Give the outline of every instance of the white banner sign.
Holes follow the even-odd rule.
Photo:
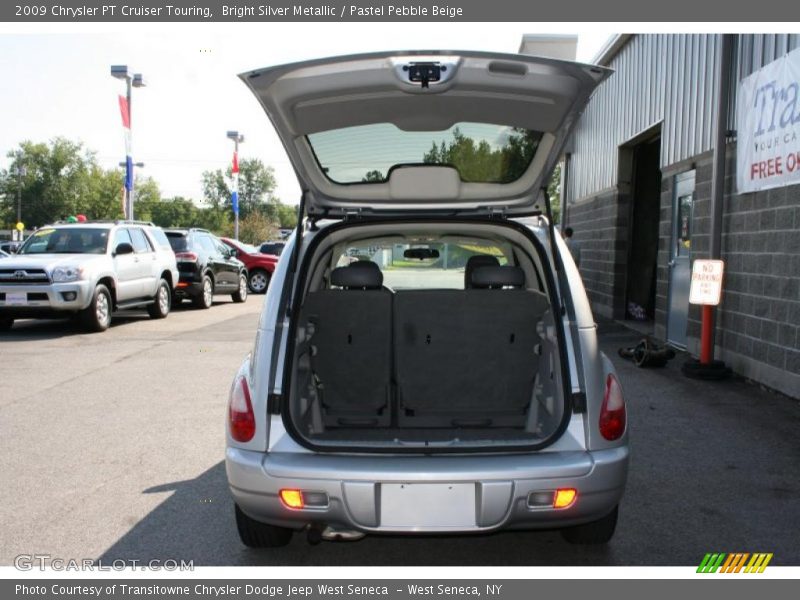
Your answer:
[[[749,192],[800,183],[800,48],[760,69],[742,81],[739,88],[737,119],[737,189],[739,193]]]

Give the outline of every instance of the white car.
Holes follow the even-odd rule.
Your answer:
[[[228,407],[226,468],[241,539],[247,546],[279,546],[289,542],[293,532],[305,530],[310,540],[354,539],[367,534],[477,533],[509,529],[561,528],[568,541],[603,543],[612,538],[626,481],[629,453],[625,402],[611,362],[598,350],[595,325],[580,276],[563,241],[554,233],[546,187],[572,125],[608,71],[600,67],[526,56],[480,53],[404,52],[339,57],[259,70],[241,75],[272,120],[304,189],[297,231],[288,241],[269,288],[251,356],[241,366],[232,383]]]
[[[113,311],[131,308],[146,308],[151,318],[165,318],[170,310],[173,290],[179,279],[175,255],[162,230],[151,223],[132,221],[59,223],[42,227],[32,234],[14,255],[2,261],[0,268],[0,331],[9,331],[17,318],[62,318],[78,315],[88,331],[103,331],[109,328]]]

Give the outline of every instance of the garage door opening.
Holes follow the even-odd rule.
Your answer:
[[[652,332],[655,315],[656,281],[661,195],[660,146],[660,136],[657,134],[647,140],[629,148],[632,169],[631,210],[629,224],[625,311],[625,319],[638,325],[648,333]]]

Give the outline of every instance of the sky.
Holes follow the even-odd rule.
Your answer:
[[[240,149],[240,159],[256,157],[276,170],[277,196],[286,204],[297,204],[300,192],[293,170],[264,112],[236,74],[257,68],[327,56],[385,50],[422,49],[465,49],[517,53],[523,33],[579,34],[578,60],[589,62],[614,31],[595,28],[584,32],[532,23],[447,24],[303,23],[165,24],[106,24],[23,26],[0,25],[0,169],[9,167],[8,154],[22,141],[45,142],[58,136],[82,142],[105,168],[114,168],[124,157],[124,142],[117,95],[124,92],[124,84],[110,76],[110,64],[126,64],[144,75],[147,86],[132,91],[133,159],[146,165],[139,173],[155,178],[164,197],[179,196],[202,200],[201,173],[206,170],[228,167],[234,145],[225,137],[228,130],[239,130],[246,138]]]

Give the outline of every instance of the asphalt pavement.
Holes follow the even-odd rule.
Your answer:
[[[600,323],[601,346],[618,366],[628,403],[632,450],[631,472],[615,538],[605,547],[569,546],[557,532],[513,532],[474,536],[373,536],[357,542],[308,545],[304,535],[296,535],[287,548],[254,551],[239,544],[223,468],[225,403],[230,379],[251,347],[263,297],[253,297],[241,306],[224,299],[205,312],[182,307],[163,321],[151,321],[142,312],[116,320],[106,334],[84,334],[73,322],[22,322],[0,339],[0,518],[0,564],[10,565],[19,554],[46,554],[64,559],[187,560],[204,565],[697,565],[706,552],[774,552],[773,565],[800,565],[797,531],[800,520],[800,403],[737,379],[713,383],[692,381],[680,375],[680,355],[664,369],[639,369],[615,355],[618,347],[632,345],[640,336],[613,321]]]

